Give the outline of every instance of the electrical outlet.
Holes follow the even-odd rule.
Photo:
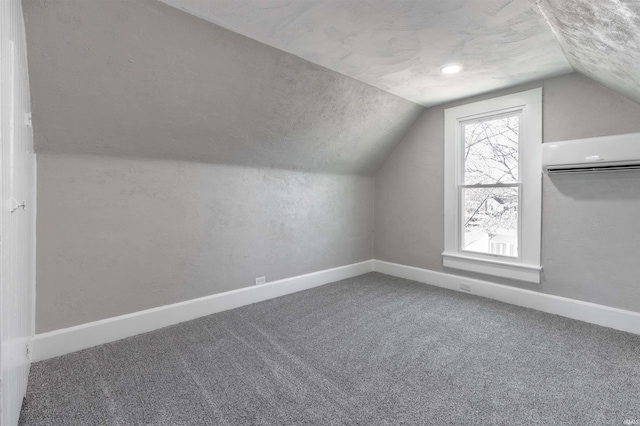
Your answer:
[[[471,292],[471,284],[463,282],[460,282],[460,290],[466,292]]]
[[[262,276],[264,277],[259,277],[255,278],[255,285],[259,285],[267,283],[266,282],[266,277]]]

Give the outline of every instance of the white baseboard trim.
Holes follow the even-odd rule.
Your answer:
[[[452,274],[439,272],[378,260],[374,260],[374,271],[389,275],[416,281],[453,290],[460,291],[460,281],[470,284],[472,294],[508,303],[607,327],[640,335],[640,313],[543,293],[460,276]]]
[[[147,332],[186,321],[304,290],[367,273],[373,271],[373,259],[362,262],[334,268],[222,293],[106,319],[54,331],[38,334],[33,338],[33,361],[40,361]]]
[[[504,302],[640,335],[640,313],[518,288],[470,278],[377,260],[370,260],[358,263],[311,273],[264,284],[231,291],[106,319],[36,335],[32,342],[32,356],[34,362],[40,361],[121,339],[212,314],[308,289],[373,271],[449,289],[459,291],[460,281],[471,284],[472,294]]]

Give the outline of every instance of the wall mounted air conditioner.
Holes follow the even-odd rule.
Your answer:
[[[640,169],[640,133],[627,134],[548,143],[543,143],[542,154],[543,170],[550,174],[609,171],[636,170]]]

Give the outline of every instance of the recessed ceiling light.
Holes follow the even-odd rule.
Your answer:
[[[446,65],[441,68],[441,72],[444,74],[453,74],[458,72],[462,70],[462,66],[458,64],[450,64]]]

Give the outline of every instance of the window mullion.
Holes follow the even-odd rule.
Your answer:
[[[518,187],[522,186],[522,182],[513,182],[515,183],[502,184],[498,183],[494,184],[461,184],[457,186],[460,188],[499,188]]]

